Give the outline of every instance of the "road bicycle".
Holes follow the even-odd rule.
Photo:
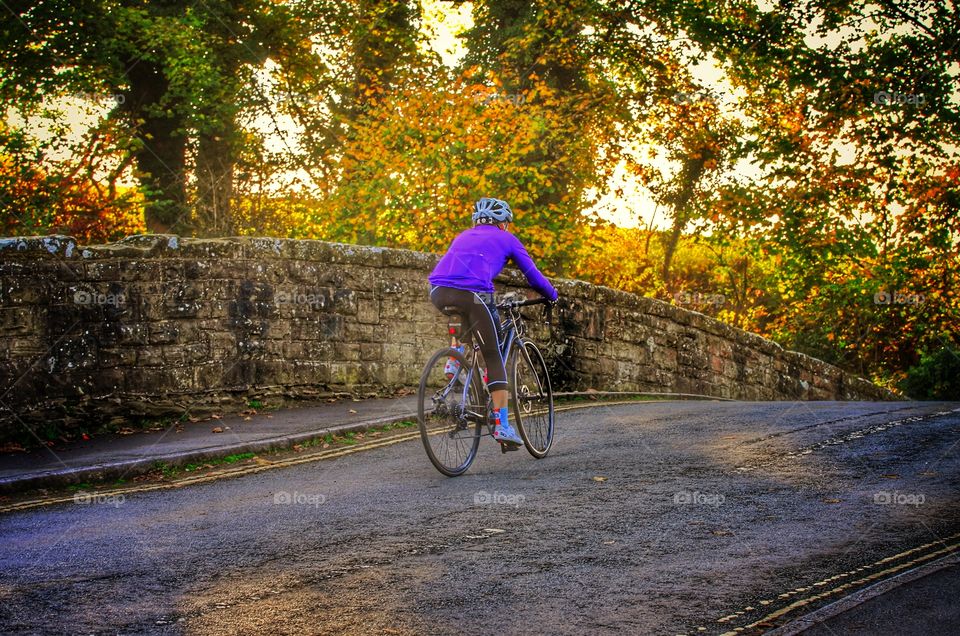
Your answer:
[[[490,418],[492,399],[480,366],[481,353],[470,325],[463,329],[464,319],[455,307],[445,307],[441,310],[449,316],[448,331],[454,339],[454,346],[440,349],[433,354],[424,368],[418,390],[418,418],[421,437],[429,459],[440,472],[451,477],[460,475],[467,471],[476,457],[481,438],[493,435],[494,423]],[[544,458],[552,446],[555,429],[555,417],[552,388],[546,364],[538,347],[526,337],[522,308],[546,303],[545,319],[549,322],[549,301],[545,298],[525,300],[509,295],[495,306],[500,314],[500,353],[506,364],[510,405],[514,422],[528,452],[535,458]],[[446,374],[443,369],[450,357],[459,363],[456,373]],[[462,354],[454,347],[462,342],[473,345]],[[504,443],[500,443],[502,452],[520,448]]]

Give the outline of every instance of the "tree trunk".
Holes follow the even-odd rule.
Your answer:
[[[662,267],[661,276],[664,286],[668,293],[673,293],[671,275],[671,266],[682,231],[687,222],[686,215],[677,209],[674,214],[674,220],[672,229],[670,233],[668,241],[665,247],[664,261]]]
[[[694,197],[698,185],[705,172],[706,151],[701,151],[700,155],[687,158],[679,175],[679,190],[667,199],[673,210],[674,221],[669,240],[665,248],[664,261],[661,276],[665,288],[668,293],[673,293],[671,275],[672,261],[683,229],[691,217],[690,203]]]
[[[142,60],[125,61],[129,86],[123,106],[135,126],[141,146],[134,154],[145,199],[145,222],[150,232],[183,232],[188,225],[189,210],[186,205],[186,195],[184,183],[187,137],[180,117],[167,111],[160,103],[168,88],[168,83],[158,65]]]

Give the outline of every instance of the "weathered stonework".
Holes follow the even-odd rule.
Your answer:
[[[444,343],[444,320],[427,300],[426,277],[438,256],[416,252],[312,241],[261,238],[187,239],[165,235],[133,236],[111,245],[81,247],[70,237],[0,239],[0,388],[0,439],[23,436],[27,428],[54,430],[88,428],[119,418],[153,417],[239,408],[250,398],[271,401],[318,398],[336,391],[377,392],[416,384],[428,353]],[[563,299],[551,330],[530,320],[532,332],[543,345],[560,389],[671,391],[752,400],[801,399],[891,399],[890,393],[827,364],[692,312],[656,300],[564,279],[557,284]],[[524,282],[517,272],[509,272],[500,281],[506,289]]]

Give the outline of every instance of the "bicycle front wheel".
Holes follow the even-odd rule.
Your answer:
[[[448,476],[457,476],[463,474],[475,459],[480,440],[484,409],[480,404],[476,372],[468,367],[462,354],[452,348],[438,350],[426,365],[420,382],[418,394],[418,420],[422,440],[429,459],[440,472]],[[445,373],[446,362],[451,358],[456,361],[457,371],[452,374]]]
[[[531,342],[521,342],[514,348],[513,363],[512,406],[518,430],[530,454],[538,459],[546,456],[552,446],[555,429],[555,416],[552,389],[545,361],[538,348]]]

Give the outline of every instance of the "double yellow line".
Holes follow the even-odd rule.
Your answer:
[[[794,596],[812,591],[817,592],[792,602],[751,623],[723,633],[721,636],[732,636],[758,629],[769,629],[773,622],[797,610],[839,593],[856,591],[869,584],[930,561],[960,551],[960,532],[943,539],[924,544],[849,571],[834,575],[820,581],[779,594],[776,598],[785,601]],[[756,608],[750,607],[718,619],[718,623],[728,623],[749,613]],[[881,569],[822,591],[818,590],[834,583],[877,568]],[[775,600],[761,600],[760,605],[772,605]],[[893,565],[889,565],[905,557],[911,557],[906,561]]]

